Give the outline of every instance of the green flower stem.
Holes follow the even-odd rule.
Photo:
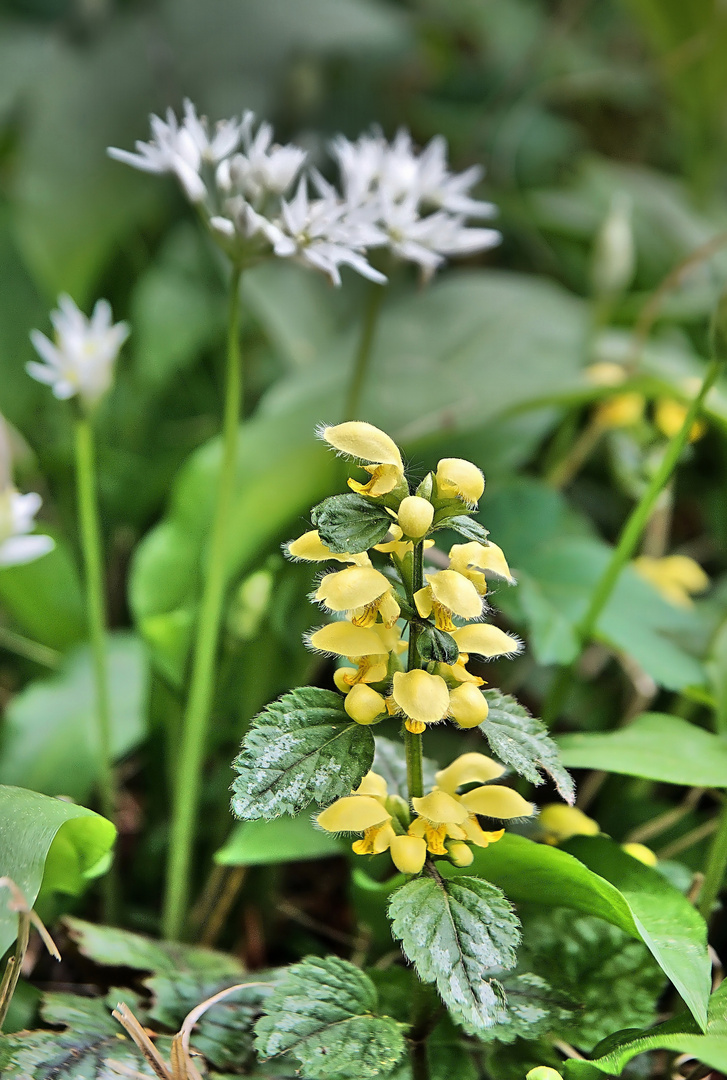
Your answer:
[[[14,954],[8,959],[5,971],[0,984],[0,1030],[4,1024],[21,972],[22,965],[28,946],[31,921],[29,912],[21,911],[18,916],[18,932]]]
[[[419,798],[423,796],[423,758],[422,735],[412,733],[405,729],[404,733],[407,774],[408,793],[410,799],[415,797]],[[412,592],[415,593],[423,587],[423,541],[418,541],[413,547]],[[409,627],[409,642],[407,670],[410,671],[421,666],[419,660],[417,649],[419,629],[416,623],[412,622]]]
[[[727,869],[727,798],[725,798],[720,811],[718,829],[712,841],[707,858],[704,881],[699,897],[698,910],[708,924],[713,908],[722,887]]]
[[[118,805],[118,793],[112,758],[111,741],[111,720],[106,641],[107,618],[96,479],[95,447],[91,418],[82,413],[76,421],[75,438],[75,452],[79,519],[85,576],[87,614],[94,669],[97,735],[99,748],[99,798],[102,812],[111,822],[115,821]],[[111,871],[104,879],[104,915],[107,922],[112,922],[116,901],[116,877]]]
[[[681,428],[668,445],[660,465],[654,474],[646,490],[629,517],[622,531],[609,563],[594,591],[587,612],[575,630],[582,648],[590,641],[600,617],[626,564],[630,561],[655,507],[660,494],[667,484],[686,445],[691,428],[700,411],[705,398],[715,381],[722,366],[722,361],[716,357],[710,363],[698,394],[691,403]],[[562,669],[554,683],[543,711],[543,718],[547,722],[554,720],[561,708],[572,678],[573,665]]]
[[[239,336],[241,271],[235,268],[230,279],[227,368],[222,438],[223,449],[201,606],[194,646],[189,694],[182,725],[181,742],[175,773],[169,858],[162,924],[167,939],[179,939],[184,929],[190,893],[190,872],[199,804],[202,771],[214,690],[214,672],[225,593],[229,526],[234,488],[238,430],[242,395],[242,369]]]
[[[384,295],[385,287],[374,282],[370,282],[360,338],[352,375],[347,391],[344,409],[344,421],[352,421],[358,418],[360,400],[369,364],[376,329]]]

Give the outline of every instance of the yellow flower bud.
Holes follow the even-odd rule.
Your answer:
[[[351,795],[339,799],[317,816],[317,824],[327,831],[335,833],[342,832],[361,832],[390,820],[390,816],[384,807],[376,798],[365,795]]]
[[[607,387],[618,386],[626,380],[627,374],[623,365],[612,361],[600,361],[592,364],[585,369],[585,375],[588,381],[596,386]]]
[[[520,652],[522,644],[519,640],[490,624],[476,623],[471,625],[455,629],[451,633],[457,643],[461,653],[476,654],[488,658],[505,655],[514,655]]]
[[[400,452],[393,440],[384,432],[367,422],[353,421],[334,426],[322,427],[319,432],[321,438],[343,455],[371,463],[391,465],[403,471],[403,464]]]
[[[438,787],[453,795],[457,788],[465,784],[477,782],[481,784],[500,777],[505,771],[505,767],[485,755],[474,752],[470,752],[459,756],[446,768],[437,772],[435,777]]]
[[[590,818],[579,809],[562,803],[545,805],[541,810],[538,820],[538,826],[545,835],[546,842],[556,843],[576,835],[596,835],[601,831],[597,822]]]
[[[412,805],[419,816],[435,824],[461,824],[467,820],[469,812],[461,803],[459,799],[435,787],[429,794],[420,798],[412,798]]]
[[[415,495],[405,497],[399,506],[397,517],[399,525],[405,535],[413,539],[417,540],[425,535],[431,526],[434,514],[434,508],[428,500]]]
[[[450,691],[450,702],[449,711],[451,716],[461,728],[471,728],[479,725],[486,719],[489,711],[487,700],[476,685],[466,681]]]
[[[449,691],[445,682],[440,676],[431,675],[423,670],[417,669],[407,672],[396,672],[393,677],[392,697],[395,705],[409,720],[422,724],[432,724],[442,720],[446,716],[449,706]]]
[[[360,682],[353,686],[344,701],[344,707],[349,717],[357,723],[363,725],[371,725],[386,712],[386,705],[384,697],[365,683]]]
[[[407,835],[397,835],[390,841],[390,852],[393,863],[400,872],[408,874],[418,874],[422,869],[426,860],[427,848],[426,842],[423,838]]]
[[[448,841],[445,845],[448,854],[453,864],[458,867],[467,867],[473,862],[474,854],[470,846],[466,843],[462,841]]]
[[[648,847],[640,843],[630,842],[622,845],[622,850],[644,864],[652,867],[657,865],[658,859],[655,853]]]
[[[318,651],[339,656],[356,657],[375,655],[386,655],[387,651],[380,637],[372,628],[355,626],[348,622],[336,622],[327,625],[312,633],[308,639],[309,646]]]
[[[449,458],[438,461],[435,477],[437,488],[437,492],[440,498],[449,499],[459,498],[467,506],[472,509],[476,506],[484,491],[485,481],[483,474],[473,463],[460,458]]]
[[[526,1080],[563,1080],[562,1076],[559,1072],[552,1068],[544,1066],[539,1066],[530,1070],[526,1075]]]
[[[532,816],[535,807],[512,789],[498,785],[489,785],[475,788],[458,798],[469,812],[499,819],[507,819]]]

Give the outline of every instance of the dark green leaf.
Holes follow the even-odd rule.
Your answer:
[[[334,856],[346,851],[347,847],[340,839],[315,827],[309,815],[304,811],[295,818],[278,818],[271,821],[257,820],[237,824],[223,847],[216,852],[215,861],[221,865],[240,866],[267,865],[296,861],[319,859]]]
[[[421,630],[417,638],[417,650],[421,659],[426,663],[437,662],[452,664],[456,663],[459,655],[459,649],[454,639],[451,635],[430,625],[426,625]]]
[[[460,513],[456,513],[450,516],[446,513],[439,512],[435,517],[434,529],[446,528],[453,530],[470,541],[477,541],[484,544],[487,540],[488,532],[475,518]]]
[[[558,741],[564,763],[575,768],[597,769],[686,786],[727,787],[727,738],[710,733],[676,716],[658,713],[645,713],[625,727],[605,734],[576,733],[561,737]]]
[[[353,554],[364,552],[384,539],[394,520],[383,507],[359,494],[352,493],[330,497],[311,510],[311,519],[321,537],[331,551],[338,554],[347,552]]]
[[[426,875],[409,882],[393,894],[389,908],[393,934],[401,940],[405,955],[413,962],[423,982],[436,982],[438,990],[454,1019],[471,1032],[487,1029],[493,1025],[503,1004],[503,993],[499,983],[488,977],[493,968],[511,968],[515,965],[517,947],[520,937],[518,920],[502,892],[495,886],[478,878],[465,876],[450,881]]]
[[[238,774],[233,783],[232,807],[236,815],[244,820],[269,819],[285,813],[297,814],[312,801],[323,805],[351,792],[370,768],[374,753],[374,738],[368,728],[352,722],[344,710],[342,696],[332,691],[309,687],[292,691],[270,705],[255,720],[233,765]]]
[[[312,1078],[336,1077],[363,1080],[389,1074],[404,1052],[403,1025],[389,1017],[377,1015],[378,998],[375,986],[368,976],[349,962],[333,957],[323,959],[309,958],[287,970],[263,1004],[264,1014],[256,1025],[256,1049],[263,1059],[290,1052],[301,1061],[306,1074]]]
[[[488,717],[480,726],[496,756],[535,785],[543,783],[539,768],[551,776],[560,794],[570,803],[574,801],[575,791],[572,779],[561,763],[558,747],[550,737],[544,724],[533,716],[514,698],[495,689],[484,691],[489,707]]]

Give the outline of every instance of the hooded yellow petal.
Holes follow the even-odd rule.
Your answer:
[[[368,556],[364,553],[353,555],[346,553],[333,553],[321,539],[318,530],[313,530],[305,533],[300,537],[286,544],[286,551],[289,557],[293,559],[313,562],[334,560],[340,562],[354,562],[363,565],[369,564]]]
[[[393,838],[390,845],[390,852],[393,863],[400,872],[408,874],[418,874],[422,869],[426,860],[427,848],[426,841],[422,838],[410,835],[400,835]]]
[[[343,570],[325,575],[314,597],[332,611],[349,611],[372,604],[380,597],[391,589],[391,584],[381,572],[370,566],[352,566]]]
[[[656,866],[658,862],[656,854],[649,848],[642,844],[634,842],[621,844],[622,850],[647,866]]]
[[[372,724],[378,718],[383,716],[386,712],[386,705],[384,697],[364,682],[359,682],[351,688],[344,701],[344,707],[347,714],[357,723],[364,725]]]
[[[472,813],[500,819],[506,819],[532,816],[536,807],[510,788],[498,785],[490,785],[476,788],[460,797],[462,804]]]
[[[353,794],[360,795],[372,796],[376,798],[386,799],[388,795],[388,789],[386,779],[373,771],[369,771],[364,777],[356,790]]]
[[[333,426],[323,427],[320,432],[321,437],[339,452],[350,457],[376,464],[384,464],[396,466],[399,470],[403,470],[403,464],[400,452],[393,440],[384,432],[369,423],[357,421],[352,421]]]
[[[417,814],[422,818],[436,825],[445,824],[461,824],[466,821],[470,813],[462,804],[459,799],[435,787],[427,796],[412,799],[412,804]]]
[[[447,499],[460,498],[468,507],[474,507],[484,492],[485,480],[481,471],[472,463],[466,460],[457,458],[449,458],[438,461],[436,475],[437,491],[440,496]]]
[[[470,682],[465,682],[450,691],[450,704],[449,711],[450,715],[461,728],[471,728],[479,725],[486,719],[489,711],[487,700],[477,686]]]
[[[440,676],[432,675],[422,670],[417,669],[409,672],[395,672],[393,679],[392,697],[399,710],[412,720],[427,724],[435,723],[445,718],[449,705],[449,691],[445,682]]]
[[[504,834],[504,829],[493,831],[486,831],[482,829],[475,816],[471,816],[463,825],[462,828],[467,840],[479,847],[485,848],[501,839]]]
[[[406,496],[399,505],[397,516],[398,522],[405,535],[414,539],[419,539],[427,533],[432,524],[434,513],[434,508],[428,500],[418,496]]]
[[[461,652],[468,654],[472,653],[488,658],[504,655],[515,655],[523,648],[519,641],[493,625],[481,623],[476,623],[467,626],[455,629],[452,634]]]
[[[433,602],[432,591],[428,585],[414,593],[414,599],[417,610],[422,618],[428,618],[432,611]]]
[[[456,571],[448,569],[429,575],[425,575],[433,597],[434,601],[464,619],[478,619],[482,613],[482,598],[473,584],[469,579]]]
[[[317,820],[318,824],[327,831],[335,833],[342,832],[361,832],[390,820],[390,816],[381,803],[376,798],[366,795],[351,795],[338,800],[318,815]]]
[[[538,820],[538,825],[541,831],[547,834],[546,838],[555,841],[565,840],[576,835],[596,835],[601,831],[597,822],[589,817],[579,809],[562,803],[555,803],[544,806],[541,810]]]
[[[463,573],[470,567],[489,572],[513,584],[515,580],[511,573],[503,552],[496,544],[489,542],[482,544],[476,541],[465,544],[456,544],[449,550],[450,568]]]
[[[436,773],[436,782],[438,786],[453,795],[457,788],[463,785],[476,782],[481,784],[500,777],[505,771],[505,767],[483,754],[472,752],[461,755],[457,758],[446,768]]]
[[[348,479],[348,485],[355,493],[376,497],[384,495],[393,490],[403,480],[403,471],[396,466],[384,464],[376,466],[366,466],[365,468],[371,475],[371,479],[365,485],[352,478]]]
[[[335,655],[349,657],[356,657],[380,654],[386,654],[386,650],[380,637],[373,629],[364,627],[357,627],[348,622],[335,622],[321,628],[310,635],[308,642],[311,648]]]

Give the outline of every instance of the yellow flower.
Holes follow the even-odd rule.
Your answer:
[[[339,689],[345,691],[343,686],[339,685],[339,673],[343,672],[341,677],[348,688],[359,682],[374,683],[379,682],[386,678],[388,673],[388,649],[380,634],[372,627],[360,627],[347,622],[336,622],[325,626],[310,634],[306,642],[311,649],[330,655],[346,657],[357,665],[356,669],[339,669],[334,678]]]
[[[450,691],[450,699],[449,714],[461,728],[472,728],[478,726],[487,718],[489,709],[487,701],[478,687],[473,683],[468,681],[461,684]]]
[[[546,843],[554,845],[575,835],[598,835],[600,828],[597,822],[590,818],[579,809],[560,803],[546,805],[541,809],[537,824],[543,839]]]
[[[422,836],[426,840],[428,849],[432,854],[443,855],[447,853],[446,840],[467,841],[481,847],[486,847],[500,839],[504,833],[504,829],[488,833],[482,829],[474,813],[464,805],[462,797],[436,788],[426,796],[420,799],[413,799],[412,804],[418,816],[409,828],[410,834]]]
[[[388,435],[374,426],[363,422],[353,421],[319,429],[319,435],[341,454],[361,462],[369,462],[362,467],[371,474],[371,479],[365,486],[349,478],[349,486],[356,492],[372,496],[380,496],[388,493],[402,483],[404,475],[403,463],[399,449]]]
[[[485,572],[490,573],[507,581],[511,584],[515,584],[515,580],[511,573],[503,552],[497,545],[488,541],[485,545],[474,541],[468,543],[453,545],[449,552],[450,568],[469,579],[480,594],[484,596],[488,590]]]
[[[456,684],[465,683],[470,683],[476,686],[482,686],[485,680],[469,672],[466,667],[469,657],[467,653],[460,653],[458,659],[455,664],[449,665],[442,663],[437,664],[437,673],[447,680]]]
[[[317,822],[321,828],[333,833],[352,832],[361,832],[381,826],[390,821],[391,817],[383,804],[375,796],[360,794],[353,794],[339,799],[318,815]]]
[[[434,508],[428,500],[418,496],[414,495],[405,497],[399,505],[397,516],[398,523],[404,534],[415,540],[422,538],[429,530],[432,524],[434,513]]]
[[[654,412],[654,421],[658,429],[668,438],[672,438],[681,430],[688,411],[687,405],[674,399],[662,398],[656,401]],[[707,427],[704,421],[697,419],[691,426],[688,437],[690,442],[695,442],[705,434]]]
[[[461,653],[469,654],[473,653],[488,658],[506,655],[511,656],[520,652],[522,644],[518,639],[506,633],[494,625],[482,623],[475,623],[470,625],[455,629],[451,633],[459,648]]]
[[[370,560],[367,554],[333,553],[321,539],[318,530],[311,530],[285,545],[285,554],[294,561],[308,561],[313,562],[333,560],[340,562],[361,565],[370,565]]]
[[[594,421],[603,428],[617,428],[634,426],[642,418],[645,406],[645,400],[642,394],[634,392],[625,392],[616,395],[600,403],[597,408],[594,415]]]
[[[690,607],[693,603],[690,595],[702,592],[708,588],[710,583],[709,578],[698,563],[689,557],[680,555],[673,555],[660,558],[640,556],[633,560],[634,568],[640,576],[650,582],[666,600],[680,607]]]
[[[621,844],[623,851],[644,864],[652,867],[657,865],[658,859],[655,853],[649,848],[642,844],[634,842]]]
[[[371,627],[380,613],[385,626],[392,627],[399,617],[400,609],[391,583],[382,573],[371,566],[352,566],[343,570],[326,575],[315,594],[315,599],[324,605],[329,611],[350,613],[353,624],[360,627]]]
[[[419,669],[406,672],[396,672],[393,677],[392,698],[394,709],[405,716],[405,726],[411,733],[420,734],[428,724],[434,724],[444,719],[449,709],[449,690],[443,678]]]
[[[425,619],[434,611],[436,628],[450,633],[456,628],[451,616],[457,615],[465,619],[478,619],[482,613],[482,598],[471,581],[454,570],[449,569],[425,575],[428,584],[413,595],[419,614]]]
[[[344,701],[344,708],[348,715],[357,723],[364,725],[370,725],[386,713],[386,703],[384,697],[364,682],[359,682],[350,689]]]
[[[512,789],[501,785],[484,785],[472,789],[463,795],[458,796],[460,802],[470,813],[505,820],[532,816],[535,810],[534,806]]]
[[[390,845],[390,852],[393,863],[400,872],[410,874],[418,874],[422,869],[426,860],[427,848],[426,843],[422,838],[410,834],[405,835],[397,835],[392,838]]]
[[[506,768],[485,755],[474,752],[470,752],[459,756],[446,768],[437,772],[435,777],[438,787],[450,794],[454,795],[459,787],[472,783],[484,783],[502,776]]]
[[[466,460],[457,458],[448,458],[439,460],[435,476],[437,494],[442,499],[459,499],[470,509],[474,509],[484,491],[485,481],[483,474],[474,464]]]

